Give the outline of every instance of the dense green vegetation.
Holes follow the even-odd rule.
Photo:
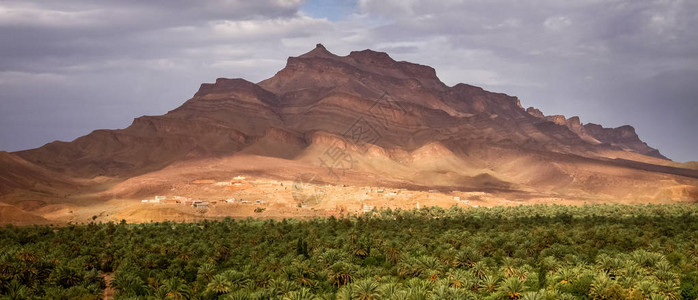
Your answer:
[[[106,285],[103,275],[113,276],[111,283],[119,299],[698,299],[698,205],[663,205],[633,206],[603,205],[577,207],[557,206],[532,206],[467,209],[428,208],[410,211],[385,210],[353,217],[306,220],[238,220],[206,221],[198,223],[102,224],[20,227],[8,226],[0,229],[0,299],[99,299]]]

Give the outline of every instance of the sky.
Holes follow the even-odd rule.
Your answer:
[[[350,51],[368,49],[387,52],[395,59],[433,66],[441,80],[450,86],[462,82],[519,97],[524,107],[533,106],[550,115],[580,116],[582,123],[597,123],[609,128],[632,124],[642,139],[675,161],[698,160],[698,30],[698,0],[486,0],[435,1],[427,0],[214,0],[206,1],[172,0],[60,0],[0,0],[0,150],[14,151],[38,147],[54,140],[69,141],[97,129],[126,128],[136,116],[165,114],[193,96],[202,82],[214,82],[216,78],[243,78],[255,82],[268,78],[284,67],[287,57],[303,54],[320,43],[337,55],[347,55]]]

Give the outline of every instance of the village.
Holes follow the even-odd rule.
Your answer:
[[[266,211],[280,213],[292,211],[297,212],[305,211],[311,215],[323,216],[365,213],[385,207],[407,209],[435,206],[448,207],[452,206],[469,207],[478,207],[493,199],[491,194],[480,192],[473,192],[429,190],[425,191],[400,188],[303,183],[285,180],[277,180],[239,175],[223,182],[210,179],[200,179],[174,184],[168,194],[156,195],[140,201],[142,205],[175,205],[183,208],[188,207],[195,211],[216,215],[237,214],[248,210],[261,215]]]

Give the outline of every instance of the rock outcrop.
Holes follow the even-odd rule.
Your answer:
[[[477,189],[477,178],[487,178],[487,189],[516,189],[562,193],[569,191],[621,193],[606,183],[623,169],[638,173],[633,182],[617,181],[639,187],[662,176],[693,176],[693,171],[674,171],[680,168],[648,167],[648,163],[665,166],[671,163],[655,149],[640,140],[632,127],[607,128],[594,124],[582,124],[579,117],[546,116],[536,108],[523,109],[518,98],[462,83],[450,87],[441,82],[432,67],[394,60],[386,53],[369,50],[355,51],[346,56],[337,56],[318,43],[315,49],[297,57],[290,57],[285,67],[269,79],[254,83],[241,79],[218,78],[214,83],[203,83],[198,92],[179,107],[161,116],[143,116],[135,119],[128,128],[116,130],[98,130],[70,142],[53,142],[36,149],[16,152],[5,158],[15,164],[20,160],[36,166],[21,172],[32,175],[33,170],[45,170],[75,178],[89,179],[102,176],[118,180],[126,180],[145,174],[153,174],[177,164],[192,166],[200,162],[245,155],[257,157],[253,161],[266,161],[270,158],[293,162],[290,167],[275,171],[290,176],[298,165],[318,165],[317,155],[325,155],[332,146],[351,152],[362,175],[353,177],[352,183],[385,178],[411,186],[451,186]],[[1,172],[7,173],[19,169],[5,168]]]
[[[593,145],[605,144],[601,146],[609,146],[626,151],[638,153],[644,155],[662,159],[669,159],[664,156],[656,149],[650,147],[644,142],[639,137],[632,126],[627,125],[615,128],[605,128],[600,125],[591,123],[586,124],[582,124],[578,115],[567,119],[562,115],[556,115],[546,116],[539,110],[530,106],[526,111],[531,115],[542,120],[566,127],[585,141]]]
[[[585,131],[598,140],[603,143],[606,143],[620,148],[626,151],[636,152],[645,155],[664,159],[668,159],[661,154],[658,150],[650,147],[644,142],[639,137],[632,126],[626,125],[615,128],[605,128],[597,124],[589,123],[584,125]]]

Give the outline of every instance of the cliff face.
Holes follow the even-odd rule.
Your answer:
[[[535,204],[642,203],[698,202],[698,172],[694,165],[674,163],[640,140],[633,127],[606,128],[595,124],[582,124],[579,117],[547,116],[535,108],[524,109],[516,97],[461,83],[450,87],[441,82],[432,67],[394,60],[388,54],[371,50],[355,51],[346,56],[336,56],[319,44],[310,53],[288,58],[287,65],[272,77],[257,83],[238,78],[220,78],[212,83],[204,83],[192,98],[162,116],[139,116],[126,129],[98,130],[69,142],[52,142],[39,148],[12,153],[0,152],[0,207],[0,222],[39,223],[60,220],[67,222],[89,222],[93,220],[182,220],[211,213],[215,216],[259,216],[253,205],[214,205],[209,213],[179,205],[175,207],[143,205],[137,200],[162,195],[219,201],[230,197],[268,201],[264,216],[284,218],[327,212],[338,207],[357,208],[368,201],[384,207],[411,208],[417,203],[442,206]],[[321,193],[328,200],[311,209],[298,208],[298,181],[315,183],[312,193]],[[401,189],[397,198],[366,192],[378,187]],[[250,179],[242,186],[228,186],[231,179],[241,175]]]
[[[301,158],[304,149],[311,147],[322,134],[337,137],[360,150],[375,147],[372,153],[382,153],[392,160],[400,160],[398,153],[409,153],[427,145],[439,145],[448,152],[474,165],[485,166],[493,159],[486,149],[507,149],[523,153],[551,153],[603,159],[603,150],[610,149],[636,153],[665,159],[659,152],[643,143],[629,126],[610,129],[593,124],[582,125],[578,117],[546,116],[535,108],[523,109],[516,97],[487,91],[475,86],[460,84],[450,87],[440,81],[432,67],[394,60],[388,54],[371,50],[355,51],[346,56],[334,55],[318,44],[315,49],[297,57],[289,57],[286,67],[272,77],[256,84],[242,79],[219,79],[214,83],[202,84],[198,92],[181,106],[161,116],[145,116],[136,118],[129,128],[117,130],[98,130],[70,142],[54,142],[39,148],[15,153],[19,157],[50,169],[79,177],[107,176],[124,178],[157,170],[178,161],[247,153],[291,159]]]
[[[659,150],[649,147],[646,143],[642,141],[636,133],[634,127],[627,125],[614,128],[605,128],[597,124],[589,123],[584,125],[583,129],[595,138],[600,141],[620,148],[626,151],[636,152],[645,155],[664,159],[668,159],[660,153]]]
[[[556,115],[546,116],[539,110],[530,106],[526,111],[531,115],[543,121],[551,122],[558,125],[566,127],[588,143],[601,146],[599,147],[607,146],[624,151],[632,152],[661,159],[669,160],[656,149],[650,147],[644,142],[639,137],[632,126],[627,125],[615,128],[605,128],[597,124],[589,123],[582,125],[579,117],[575,116],[568,119],[561,115]]]

